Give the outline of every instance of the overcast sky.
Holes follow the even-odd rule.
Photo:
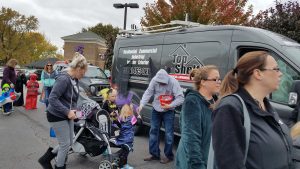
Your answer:
[[[80,32],[82,28],[96,25],[97,23],[112,24],[113,26],[123,28],[124,9],[115,9],[113,6],[114,3],[138,3],[140,7],[139,9],[128,9],[127,22],[127,29],[129,29],[131,24],[136,24],[139,28],[140,19],[144,14],[143,7],[145,7],[146,3],[154,3],[154,0],[0,0],[0,4],[5,7],[9,7],[20,12],[22,14],[29,15],[33,15],[39,19],[39,32],[40,32],[46,35],[47,39],[61,49],[63,45],[63,41],[61,37],[74,34]],[[264,10],[273,5],[275,0],[248,0],[248,4],[252,4],[254,7],[254,13],[256,13],[260,10]]]

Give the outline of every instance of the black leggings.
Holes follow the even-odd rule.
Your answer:
[[[118,166],[121,168],[125,165],[127,164],[128,157],[130,150],[128,146],[126,145],[124,145],[118,146],[112,143],[111,142],[111,146],[114,147],[121,147],[121,149],[115,153],[118,154],[119,160],[120,158]]]

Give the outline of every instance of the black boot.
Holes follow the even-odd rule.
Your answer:
[[[44,169],[53,169],[52,165],[51,164],[51,160],[55,158],[56,154],[53,154],[52,152],[53,148],[51,147],[49,147],[47,151],[43,156],[39,158],[38,162],[40,163],[43,168]]]
[[[66,169],[66,165],[65,165],[62,167],[57,167],[55,164],[55,169]]]

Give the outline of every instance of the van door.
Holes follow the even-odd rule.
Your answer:
[[[229,61],[229,52],[231,40],[232,32],[231,30],[219,30],[217,31],[188,32],[172,34],[165,35],[162,55],[161,64],[161,68],[164,68],[168,70],[170,75],[175,77],[179,82],[182,88],[190,88],[194,85],[189,79],[188,73],[194,68],[197,68],[206,65],[215,65],[219,68],[221,77],[224,77],[228,68],[227,66]],[[180,133],[179,124],[179,117],[180,107],[178,107],[175,116],[174,130],[176,134]]]
[[[113,69],[112,74],[113,83],[118,84],[119,90],[124,91],[130,91],[134,94],[132,99],[134,104],[139,104],[141,99],[151,80],[160,67],[160,62],[162,50],[163,39],[163,35],[153,35],[149,36],[139,36],[130,38],[118,39],[115,46],[114,55],[114,60],[112,68]],[[142,109],[141,115],[145,125],[150,126],[150,123],[152,107],[150,103]]]
[[[266,51],[270,53],[274,58],[277,62],[280,69],[282,73],[281,82],[278,90],[277,90],[270,94],[269,98],[273,107],[274,107],[277,112],[283,121],[291,128],[293,115],[292,114],[293,108],[292,108],[288,106],[289,94],[290,91],[294,80],[296,80],[300,78],[299,72],[293,68],[290,63],[282,53],[276,49],[268,45],[259,43],[243,42],[233,42],[232,45],[232,50],[231,56],[236,57],[236,61],[238,59],[244,54],[251,51],[260,50]],[[232,69],[234,67],[235,63],[232,65]]]

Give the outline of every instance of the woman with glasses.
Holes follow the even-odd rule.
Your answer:
[[[55,79],[57,75],[57,71],[53,70],[53,66],[52,63],[48,62],[50,63],[48,63],[44,66],[44,70],[43,70],[41,75],[41,79],[43,86],[44,93],[45,95],[44,99],[46,106],[47,108],[49,103],[48,100],[50,94],[55,81]]]
[[[221,85],[221,81],[219,72],[217,66],[209,65],[193,70],[190,75],[194,83],[195,89],[187,89],[184,102],[182,106],[182,110],[180,114],[180,121],[181,137],[176,154],[176,169],[206,169],[207,162],[211,135],[211,124],[212,106],[216,100],[216,95],[219,91]]]
[[[275,59],[268,53],[264,51],[254,51],[245,54],[239,60],[235,68],[227,73],[221,86],[220,95],[222,98],[213,113],[212,138],[213,147],[215,152],[215,161],[218,169],[248,168],[249,169],[293,169],[292,156],[292,145],[291,140],[287,126],[281,120],[276,111],[271,105],[267,97],[279,87],[282,74]],[[250,119],[250,138],[247,142],[246,135],[246,129],[244,126],[244,118],[242,104],[236,96],[229,95],[233,93],[237,94],[244,100]]]

